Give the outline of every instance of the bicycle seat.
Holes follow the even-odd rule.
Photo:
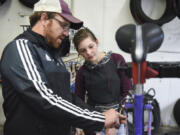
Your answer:
[[[120,49],[128,53],[131,53],[132,59],[133,61],[137,63],[141,63],[146,60],[146,57],[147,53],[150,53],[155,51],[160,48],[164,38],[164,35],[162,29],[158,25],[150,23],[144,23],[146,24],[138,25],[131,24],[125,25],[123,26],[118,29],[115,36],[116,36],[116,41]]]

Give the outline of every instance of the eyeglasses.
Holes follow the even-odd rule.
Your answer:
[[[69,32],[70,26],[70,24],[65,22],[63,22],[55,18],[51,18],[55,20],[56,20],[63,29],[65,32]]]

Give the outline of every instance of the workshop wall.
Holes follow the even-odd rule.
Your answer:
[[[131,61],[130,55],[121,51],[118,47],[115,41],[115,33],[118,28],[123,25],[131,23],[136,24],[130,12],[129,5],[129,0],[72,0],[70,5],[71,5],[75,16],[79,17],[80,19],[84,21],[85,26],[90,28],[94,32],[98,38],[100,43],[100,49],[105,51],[110,50],[115,52],[120,53],[125,57],[126,61]],[[28,19],[29,15],[33,12],[31,9],[24,6],[17,0],[7,0],[4,4],[0,6],[0,43],[0,56],[3,49],[8,42],[12,40],[16,36],[24,30],[20,25],[25,25],[29,24]],[[162,125],[177,126],[172,115],[172,109],[176,100],[180,97],[180,93],[179,89],[180,79],[153,79],[147,80],[145,87],[145,91],[152,87],[156,89],[156,97],[160,104],[162,121]],[[178,30],[180,24],[179,19],[175,18],[175,19],[168,23],[162,26],[165,34],[165,39],[162,46],[158,51],[148,55],[147,59],[150,61],[179,61],[180,55],[180,48],[178,45],[180,42],[179,40],[180,30]],[[155,18],[156,18],[162,14],[165,8],[165,4],[164,0],[160,0],[155,5],[154,2],[158,0],[151,0],[151,2],[148,0],[144,0],[143,5],[145,10]],[[2,112],[2,108],[0,108],[0,124],[3,124],[4,120],[4,117]],[[0,106],[2,103],[2,98],[0,95]]]
[[[6,0],[4,4],[0,6],[0,33],[1,31],[0,38],[0,54],[2,54],[2,51],[8,42],[9,42],[16,37],[19,33],[23,32],[23,28],[19,25],[28,25],[29,23],[28,17],[31,13],[32,11],[33,10],[23,5],[17,0]]]

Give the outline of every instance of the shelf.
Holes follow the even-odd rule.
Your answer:
[[[62,60],[65,62],[73,60],[78,59],[78,54],[76,53],[70,53],[68,56],[62,57]]]

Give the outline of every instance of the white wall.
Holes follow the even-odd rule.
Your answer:
[[[85,22],[85,26],[90,28],[96,35],[100,41],[100,50],[111,50],[120,53],[124,56],[127,61],[131,61],[130,55],[119,50],[115,41],[115,33],[117,29],[121,26],[125,24],[135,24],[130,12],[129,5],[129,0],[78,0],[74,1],[73,8],[74,14]],[[172,115],[172,109],[176,100],[180,97],[180,91],[179,89],[180,79],[176,78],[172,79],[168,79],[162,78],[164,79],[153,79],[147,80],[145,86],[145,91],[152,87],[156,89],[156,97],[160,104],[161,109],[162,125],[177,126]],[[148,55],[147,58],[148,61],[180,61],[180,32],[179,28],[180,23],[179,19],[175,18],[174,20],[162,26],[164,32],[165,38],[163,43],[161,47],[158,51]],[[147,0],[143,0],[142,3],[143,11],[154,19],[158,19],[164,12],[166,4],[164,0],[150,0],[152,1]]]
[[[74,14],[85,22],[85,26],[89,27],[96,35],[98,37],[100,44],[100,49],[105,51],[110,50],[120,53],[124,56],[127,61],[130,61],[131,59],[130,55],[123,52],[118,48],[115,39],[115,33],[118,28],[123,25],[131,23],[135,24],[130,12],[129,7],[129,0],[75,0],[71,3],[73,10]],[[7,43],[20,33],[22,32],[22,28],[18,25],[24,24],[28,24],[28,15],[31,15],[32,10],[24,6],[17,0],[7,0],[0,8],[0,44],[0,55],[2,50]],[[146,90],[152,87],[156,89],[156,97],[160,104],[161,110],[162,124],[164,125],[177,126],[172,116],[172,109],[177,98],[179,98],[180,92],[179,87],[180,79],[151,79],[146,81],[145,90]],[[180,31],[178,30],[180,23],[176,17],[174,20],[167,24],[162,27],[165,32],[165,39],[162,46],[159,51],[148,55],[147,59],[153,61],[179,61],[180,55],[180,49],[179,45],[180,43],[179,39]],[[155,0],[151,0],[151,4],[149,0],[143,0],[143,5],[147,13],[151,14],[153,18],[157,18],[159,14],[162,14],[164,10],[164,0],[161,0],[154,4]],[[0,108],[0,125],[5,121]],[[0,104],[2,104],[2,99],[0,96]],[[26,15],[23,17],[19,15]],[[157,10],[154,9],[158,9],[158,15]]]
[[[0,39],[0,54],[1,54],[4,47],[8,42],[15,38],[15,36],[16,36],[23,31],[22,27],[19,26],[22,25],[29,24],[28,21],[28,15],[30,15],[32,11],[31,9],[24,6],[18,1],[20,0],[6,0],[6,2],[1,6],[0,7],[0,32],[1,30]],[[26,15],[23,17],[19,16],[21,15]]]
[[[100,49],[103,50],[112,50],[116,52],[121,52],[117,46],[114,39],[115,39],[115,33],[118,28],[123,25],[129,23],[134,23],[133,19],[130,13],[129,6],[129,0],[112,0],[114,1],[108,0],[82,0],[72,2],[74,3],[73,7],[74,15],[78,17],[84,21],[84,25],[92,30],[98,38],[100,43]],[[126,57],[128,60],[129,55],[125,54],[124,55],[128,57]]]

